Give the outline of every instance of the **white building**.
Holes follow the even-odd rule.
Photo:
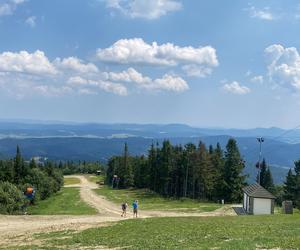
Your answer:
[[[257,183],[250,185],[243,188],[244,195],[243,202],[243,207],[246,213],[255,215],[266,214],[273,214],[274,212],[275,198],[277,198],[268,191]]]

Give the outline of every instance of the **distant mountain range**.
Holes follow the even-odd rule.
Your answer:
[[[300,158],[300,129],[286,130],[278,128],[234,129],[200,128],[196,128],[180,124],[159,125],[155,124],[148,124],[144,125],[136,124],[95,124],[57,123],[53,124],[49,123],[0,121],[0,158],[7,158],[12,157],[15,153],[16,144],[20,145],[25,158],[30,158],[34,156],[46,157],[54,160],[85,160],[90,161],[99,160],[105,162],[109,157],[122,153],[124,143],[128,142],[130,153],[134,155],[146,154],[152,142],[156,142],[160,143],[165,139],[170,139],[173,144],[185,144],[191,142],[198,144],[200,140],[209,145],[215,145],[218,141],[224,149],[229,137],[234,137],[238,142],[241,153],[244,157],[247,165],[246,173],[250,174],[250,179],[254,180],[256,173],[255,164],[258,159],[259,147],[256,137],[261,136],[265,138],[263,145],[263,155],[272,167],[272,171],[276,182],[282,182],[289,168],[293,166],[293,162]]]

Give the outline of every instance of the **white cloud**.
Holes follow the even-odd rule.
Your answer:
[[[88,63],[86,64],[81,60],[75,57],[69,57],[67,58],[62,58],[64,59],[57,58],[54,62],[54,63],[56,66],[57,67],[66,70],[71,70],[76,71],[82,73],[97,73],[98,71],[98,70],[97,66],[91,63]]]
[[[113,93],[122,96],[128,95],[128,90],[137,88],[149,91],[163,91],[182,92],[188,90],[189,86],[185,80],[178,76],[166,74],[159,78],[154,79],[144,75],[131,67],[120,72],[115,72],[111,71],[105,72],[100,71],[96,65],[91,63],[87,63],[77,57],[57,58],[51,62],[42,51],[38,50],[32,53],[26,51],[16,52],[3,52],[0,56],[0,85],[1,89],[15,95],[19,98],[29,95],[38,94],[45,96],[60,96],[70,94],[96,94],[102,91]]]
[[[150,88],[161,90],[173,91],[176,92],[182,92],[188,90],[189,88],[188,83],[187,85],[186,81],[179,77],[173,76],[167,74],[162,77],[164,78],[154,80],[152,85]]]
[[[261,83],[259,84],[263,83],[264,79],[264,77],[260,75],[256,76],[255,76],[251,78],[251,82],[256,83]]]
[[[275,18],[274,14],[272,13],[269,7],[266,7],[262,9],[258,9],[253,6],[252,6],[248,9],[250,16],[250,17],[270,21],[274,20]]]
[[[152,82],[151,78],[147,77],[145,77],[134,69],[132,68],[130,68],[126,70],[118,73],[114,72],[105,72],[104,75],[105,78],[112,81],[117,81],[132,82],[140,84],[147,84]]]
[[[12,15],[15,10],[16,10],[17,6],[25,2],[25,0],[2,0],[0,3],[0,16],[11,15]]]
[[[131,18],[142,18],[151,20],[153,19],[157,19],[169,13],[170,12],[174,12],[182,9],[182,5],[179,1],[175,0],[104,0],[106,3],[106,7],[109,8],[114,9]]]
[[[241,84],[236,81],[233,81],[235,82],[225,84],[223,87],[223,90],[229,93],[231,93],[241,95],[247,94],[251,92],[251,91],[248,87],[240,85]]]
[[[109,47],[104,49],[98,49],[96,55],[96,56],[100,61],[121,64],[137,64],[157,66],[165,66],[172,67],[182,65],[183,70],[190,76],[198,76],[203,77],[211,74],[213,68],[218,66],[218,61],[216,51],[213,47],[209,46],[195,48],[191,46],[184,47],[180,47],[170,43],[159,45],[155,42],[151,44],[146,43],[142,38],[134,38],[132,39],[123,39],[119,40]]]
[[[77,85],[86,85],[88,84],[88,80],[85,79],[79,76],[72,76],[74,77],[70,77],[67,82],[69,84],[74,85],[72,84]]]
[[[109,92],[122,96],[124,96],[128,95],[127,88],[123,85],[118,83],[114,83],[107,81],[99,81],[97,82],[96,82],[98,87],[101,89],[105,90],[105,91]]]
[[[286,48],[281,45],[277,44],[273,44],[265,49],[265,54],[267,59],[268,65],[268,74],[271,81],[278,85],[295,89],[300,90],[300,56],[297,49],[293,47]]]
[[[37,50],[33,53],[29,53],[26,51],[21,51],[16,53],[12,52],[3,52],[0,56],[0,71],[5,72],[16,72],[20,73],[41,74],[56,74],[57,72],[54,66],[50,63],[48,59],[42,51]]]
[[[130,68],[125,71],[120,72],[118,73],[114,72],[104,73],[105,76],[107,80],[114,81],[133,83],[137,84],[138,87],[143,88],[149,90],[161,90],[177,92],[181,92],[185,91],[189,89],[189,87],[186,81],[180,77],[167,74],[166,74],[161,78],[154,79],[154,80],[149,77],[143,75],[132,68]]]
[[[36,17],[35,16],[32,16],[28,17],[25,21],[25,23],[31,27],[32,28],[34,28],[36,25]]]

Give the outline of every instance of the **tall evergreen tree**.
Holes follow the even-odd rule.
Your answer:
[[[19,146],[17,146],[16,155],[14,159],[14,178],[15,183],[20,184],[22,179],[24,178],[26,174],[25,171],[24,160],[22,158]]]
[[[149,183],[150,181],[150,189],[151,189],[157,192],[158,190],[158,175],[157,158],[157,149],[155,148],[153,142],[151,146],[151,147],[148,153],[148,166],[150,170]]]
[[[244,168],[244,164],[243,159],[242,159],[237,145],[236,140],[230,138],[226,146],[225,160],[224,171],[225,191],[225,201],[234,202],[240,202],[242,198],[242,188],[245,184],[245,177],[242,173]]]
[[[260,164],[259,169],[260,167],[259,180],[259,184],[264,187],[265,187],[265,178],[267,170],[267,165],[265,159],[263,159],[263,160]]]
[[[225,185],[224,176],[225,172],[224,171],[224,159],[223,152],[219,143],[217,143],[217,145],[211,157],[211,162],[215,171],[214,190],[213,195],[213,199],[217,200],[221,200],[224,199],[224,191]]]
[[[299,160],[295,162],[295,168],[294,166],[295,174],[295,203],[296,207],[300,209],[300,160]]]
[[[170,181],[169,172],[171,168],[172,156],[172,146],[168,140],[165,140],[161,149],[158,154],[159,154],[159,158],[158,160],[159,166],[158,173],[159,179],[158,183],[159,189],[160,194],[166,195],[168,194],[169,182]]]
[[[268,190],[269,192],[273,193],[275,192],[275,188],[272,175],[270,168],[271,167],[268,167],[264,177],[264,188]]]
[[[124,148],[123,162],[124,176],[123,174],[124,181],[123,179],[123,184],[125,188],[132,187],[134,185],[134,181],[132,165],[129,158],[128,147],[126,142]]]
[[[286,179],[286,181],[284,183],[284,199],[289,200],[295,201],[294,200],[295,196],[296,184],[295,176],[292,171],[291,168],[288,172]]]

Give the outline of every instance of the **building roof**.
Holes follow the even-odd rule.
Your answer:
[[[253,183],[255,184],[252,184],[243,188],[243,192],[247,194],[250,197],[263,198],[273,199],[277,198],[268,191],[260,185],[257,183]]]

